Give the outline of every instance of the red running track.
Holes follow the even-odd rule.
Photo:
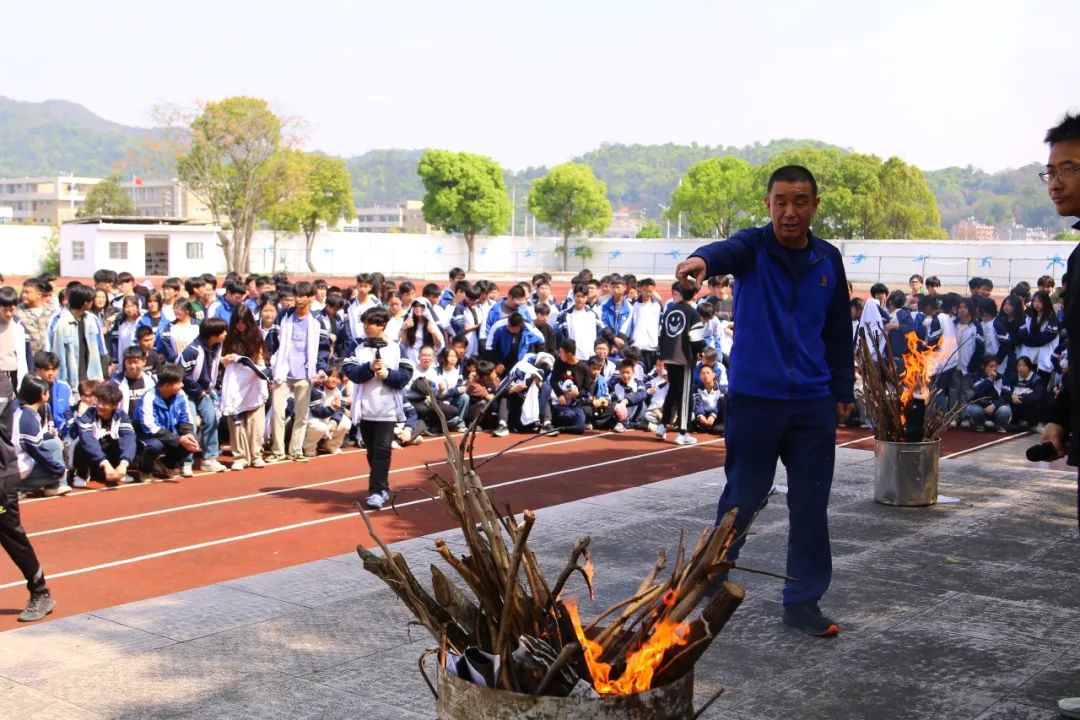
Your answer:
[[[97,486],[59,498],[23,500],[23,518],[59,603],[53,619],[352,552],[357,544],[374,545],[352,505],[365,494],[367,466],[362,453],[352,451],[303,464],[287,463],[241,472],[199,476],[176,483],[121,486],[113,489]],[[646,432],[620,435],[601,433],[538,440],[515,449],[479,469],[481,477],[499,504],[509,502],[515,510],[536,509],[721,466],[724,458],[723,440],[703,437],[697,446],[683,447],[660,442]],[[373,514],[373,523],[388,543],[451,528],[453,522],[428,495],[426,462],[437,473],[445,456],[440,442],[429,442],[394,453],[391,486],[396,495],[395,506]],[[27,596],[22,578],[10,562],[0,563],[0,631],[12,628]],[[971,451],[986,443],[1008,442],[1021,436],[951,431],[943,441],[943,456]],[[874,447],[867,430],[839,430],[837,445],[865,449]],[[485,434],[477,439],[477,458],[509,447],[523,436],[496,439]]]

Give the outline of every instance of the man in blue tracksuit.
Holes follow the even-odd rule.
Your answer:
[[[830,584],[832,563],[827,521],[827,509],[834,467],[836,423],[853,409],[854,368],[849,293],[840,251],[809,232],[819,201],[816,182],[809,170],[800,166],[784,166],[773,173],[768,182],[766,201],[772,223],[738,232],[728,239],[700,247],[675,270],[679,282],[730,274],[736,276],[734,308],[736,337],[730,357],[729,392],[725,419],[727,483],[718,505],[718,520],[737,507],[736,533],[742,535],[773,486],[777,460],[783,461],[788,473],[789,540],[786,574],[796,579],[785,583],[783,622],[815,636],[833,636],[839,632],[836,622],[822,614],[817,604]],[[743,541],[734,543],[728,557],[735,560]]]

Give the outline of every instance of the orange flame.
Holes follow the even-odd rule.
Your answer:
[[[588,580],[589,586],[591,587],[593,583],[594,577],[594,566],[592,562],[590,557],[586,554],[586,561],[582,569],[584,573]]]
[[[905,411],[909,402],[913,397],[925,400],[929,399],[932,378],[936,373],[939,366],[947,360],[953,348],[942,348],[942,337],[933,343],[927,344],[920,340],[914,331],[905,334],[908,350],[903,355],[904,369],[899,379],[899,386],[901,410],[901,422],[906,423]]]
[[[612,665],[599,661],[604,647],[584,636],[575,600],[564,601],[579,642],[584,650],[585,657],[596,691],[601,694],[618,694],[623,695],[637,693],[650,689],[654,673],[669,648],[685,645],[689,642],[689,623],[676,623],[668,619],[661,620],[655,625],[652,633],[640,648],[627,653],[625,670],[619,678],[611,680]],[[668,608],[674,607],[678,598],[673,591],[668,591],[662,602]]]

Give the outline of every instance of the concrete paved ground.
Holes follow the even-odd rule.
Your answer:
[[[1054,718],[1056,697],[1080,693],[1080,547],[1077,537],[1075,475],[983,461],[982,454],[942,463],[942,492],[961,502],[924,509],[889,508],[872,503],[872,454],[864,451],[840,449],[831,510],[835,561],[834,584],[822,606],[842,623],[843,635],[831,641],[809,639],[780,624],[780,582],[769,577],[741,574],[748,598],[697,669],[697,692],[702,701],[720,686],[728,690],[704,717],[746,720],[805,718],[939,718],[988,720]],[[348,555],[0,634],[0,718],[434,718],[433,702],[417,671],[417,658],[434,642],[420,630],[407,628],[409,616],[386,588],[363,571],[356,555]],[[661,548],[674,549],[680,527],[695,533],[711,520],[724,477],[718,469],[539,511],[534,545],[543,563],[554,571],[563,564],[574,534],[592,535],[598,598],[582,604],[585,617],[630,594]],[[778,496],[760,517],[742,558],[745,564],[782,572],[787,529],[783,498]],[[416,570],[436,560],[428,537],[397,544]]]

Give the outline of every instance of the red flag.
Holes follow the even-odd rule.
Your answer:
[[[135,186],[142,186],[143,182],[142,178],[136,175],[133,180]]]

